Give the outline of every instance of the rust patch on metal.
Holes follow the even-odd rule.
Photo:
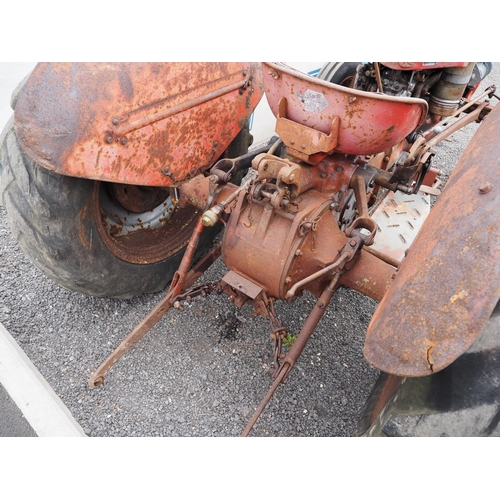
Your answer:
[[[119,204],[127,210],[133,213],[142,213],[153,209],[165,200],[169,195],[168,191],[161,188],[150,187],[146,186],[139,186],[115,183],[117,184],[111,184],[110,188],[113,196]]]
[[[369,155],[385,151],[398,143],[424,122],[428,107],[427,103],[422,99],[396,97],[372,93],[343,87],[306,75],[286,66],[273,63],[262,63],[266,97],[275,116],[279,116],[279,102],[285,96],[287,104],[287,117],[292,121],[328,135],[332,132],[332,123],[339,117],[339,124],[335,126],[336,152],[360,155]],[[273,78],[278,72],[281,77]],[[310,97],[305,106],[306,96]]]
[[[500,145],[498,139],[500,131],[500,106],[496,106],[477,131],[458,164],[398,271],[395,279],[374,315],[368,329],[363,353],[370,364],[385,372],[400,376],[420,376],[434,373],[446,367],[469,348],[480,334],[500,296],[500,221],[499,217],[500,199],[488,193],[481,194],[481,187],[491,186],[490,191],[495,193],[500,187]]]
[[[92,209],[97,230],[101,239],[113,254],[124,261],[139,264],[147,264],[158,262],[171,256],[185,247],[191,235],[199,213],[195,207],[190,206],[174,212],[169,222],[157,228],[148,229],[145,227],[125,235],[121,234],[122,227],[118,225],[110,225],[109,219],[100,202],[101,190],[106,188],[101,184],[96,182],[94,189],[92,201]]]
[[[340,283],[369,297],[379,302],[382,300],[392,282],[395,271],[394,267],[375,256],[364,248],[359,259],[354,267],[347,271],[341,276]]]
[[[337,257],[337,250],[343,247],[347,239],[338,227],[334,218],[324,215],[330,215],[329,207],[332,202],[316,191],[310,190],[301,195],[297,213],[293,214],[275,208],[268,202],[253,200],[249,206],[241,196],[233,210],[225,231],[223,246],[223,258],[228,268],[261,286],[269,297],[286,299],[286,294],[293,284],[331,264]],[[329,276],[307,284],[304,288],[315,295],[319,296],[330,278]]]
[[[15,113],[15,129],[21,144],[31,159],[43,166],[61,174],[127,184],[158,186],[176,186],[211,166],[221,155],[240,131],[263,95],[260,63],[39,63],[19,95]]]

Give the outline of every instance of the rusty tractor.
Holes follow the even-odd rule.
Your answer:
[[[235,307],[251,304],[255,314],[268,318],[273,346],[272,384],[241,435],[248,435],[278,386],[286,381],[339,286],[351,288],[380,302],[367,330],[363,355],[382,374],[360,420],[359,435],[380,433],[414,380],[435,380],[477,343],[494,312],[500,295],[498,197],[500,187],[499,156],[500,107],[491,105],[495,86],[478,93],[478,85],[491,68],[488,63],[328,63],[316,79],[281,63],[40,63],[14,93],[12,103],[15,113],[2,142],[2,198],[20,245],[38,267],[59,284],[75,291],[101,296],[126,297],[167,289],[164,298],[103,362],[88,380],[91,387],[102,386],[107,372],[172,308],[182,309],[186,302],[211,293],[226,294]],[[483,122],[441,193],[439,172],[431,166],[437,144],[471,122]],[[274,309],[276,301],[292,301],[304,293],[315,296],[315,306],[287,349],[282,342],[290,331]],[[276,119],[276,136],[253,148],[247,122],[264,95]],[[216,282],[203,282],[204,273],[221,256],[229,271]],[[500,344],[485,343],[490,370],[495,364]],[[431,210],[431,195],[438,198]]]

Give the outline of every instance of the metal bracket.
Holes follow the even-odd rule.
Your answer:
[[[287,118],[287,101],[284,97],[279,101],[278,108],[278,113],[276,127],[276,132],[280,137],[289,149],[289,154],[299,159],[311,164],[316,164],[319,160],[311,157],[318,153],[331,154],[337,145],[340,120],[339,116],[334,117],[332,122],[331,131],[329,135],[317,130],[293,121]]]

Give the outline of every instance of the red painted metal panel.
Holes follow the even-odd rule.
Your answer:
[[[261,66],[257,63],[41,63],[36,67],[19,96],[15,112],[15,130],[27,154],[40,165],[66,175],[123,183],[156,186],[176,185],[210,167],[219,157],[244,125],[262,96]]]
[[[420,99],[395,97],[361,91],[339,86],[304,74],[281,64],[263,63],[263,74],[266,96],[273,113],[278,117],[278,103],[284,96],[287,100],[287,119],[330,135],[335,117],[340,117],[337,143],[334,151],[349,154],[374,154],[384,151],[397,144],[420,125],[424,121],[427,111],[427,102]]]

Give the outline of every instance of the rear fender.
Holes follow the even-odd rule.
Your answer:
[[[42,63],[38,64],[17,96],[14,126],[21,145],[31,159],[44,167],[61,174],[98,180],[150,186],[176,186],[212,166],[244,126],[263,94],[261,66],[256,63]]]
[[[410,377],[428,375],[443,369],[465,352],[480,335],[500,297],[500,140],[500,106],[496,106],[486,118],[469,144],[450,177],[446,186],[409,250],[388,290],[369,324],[363,351],[366,360],[377,369],[393,375]]]

